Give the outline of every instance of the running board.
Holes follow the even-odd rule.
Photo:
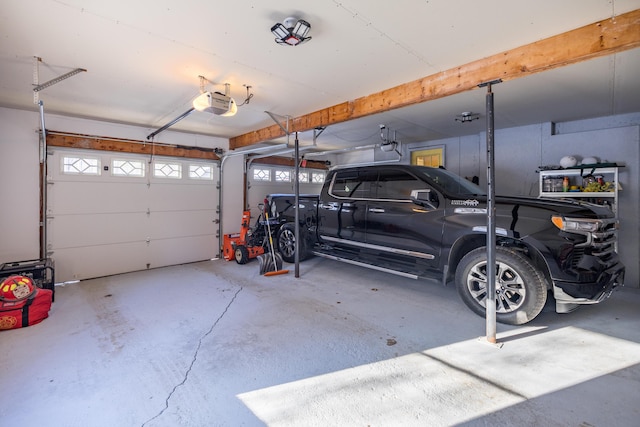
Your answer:
[[[414,279],[418,279],[422,276],[406,272],[390,269],[367,263],[333,255],[322,252],[316,251],[311,252],[317,256],[327,258],[333,260],[342,262],[363,267],[397,275],[408,278]]]

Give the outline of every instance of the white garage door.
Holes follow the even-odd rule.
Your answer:
[[[252,219],[258,218],[261,212],[259,206],[267,195],[280,193],[293,194],[295,191],[295,182],[294,184],[295,170],[293,167],[253,164],[250,170],[247,178],[249,182],[248,189],[248,206],[251,211],[251,215]],[[300,194],[319,194],[322,188],[326,174],[323,170],[299,168],[299,188]]]
[[[48,158],[48,173],[49,177],[47,211],[48,252],[55,262],[57,282],[79,280],[215,258],[220,251],[217,235],[218,175],[219,163],[185,159],[154,157],[97,151],[56,149]]]

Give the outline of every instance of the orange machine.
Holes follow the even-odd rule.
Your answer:
[[[243,212],[241,224],[241,229],[239,233],[225,234],[223,237],[223,257],[228,261],[235,259],[238,264],[245,264],[251,259],[265,253],[264,242],[265,244],[265,234],[263,228],[258,226],[254,229],[251,228],[250,223],[251,215],[249,210]]]

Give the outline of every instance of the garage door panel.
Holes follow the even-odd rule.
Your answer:
[[[186,238],[161,239],[152,241],[149,246],[151,257],[151,267],[159,267],[204,260],[212,259],[217,255],[218,249],[215,242],[214,236],[206,236],[201,236]],[[195,259],[187,254],[193,254],[194,253],[201,254],[199,259]]]
[[[149,191],[146,185],[142,183],[136,184],[108,183],[98,181],[94,182],[78,181],[55,181],[50,190],[48,203],[49,211],[58,214],[85,214],[119,212],[125,211],[132,212],[142,212],[146,211],[148,204]],[[56,191],[55,185],[59,187],[64,185],[64,191]]]
[[[140,225],[149,222],[146,213],[113,213],[111,214],[71,215],[56,215],[48,221],[49,238],[51,242],[55,242],[57,248],[63,248],[85,246],[92,246],[99,242],[103,244],[113,244],[137,241],[145,241],[148,236],[148,227]]]
[[[56,280],[61,281],[90,278],[162,266],[198,261],[215,257],[219,250],[216,219],[219,192],[216,186],[218,164],[199,161],[196,168],[189,159],[155,159],[149,164],[149,157],[132,154],[76,150],[56,149],[47,161],[51,173],[48,187],[47,220],[47,248],[56,262]],[[157,176],[157,162],[166,166]]]
[[[57,281],[62,281],[80,280],[142,270],[147,268],[146,264],[149,262],[146,258],[132,257],[131,253],[148,253],[148,244],[144,242],[132,242],[113,245],[106,245],[56,249],[51,256],[55,259],[56,277]]]
[[[214,211],[209,210],[207,211],[185,211],[163,212],[152,212],[150,216],[149,230],[149,234],[157,238],[170,238],[182,236],[196,236],[206,234],[210,235],[216,232],[217,226],[214,222],[215,215]]]
[[[160,185],[156,184],[152,184],[151,191],[171,195],[170,197],[151,197],[149,201],[150,209],[154,211],[161,210],[175,210],[185,206],[195,210],[204,209],[215,209],[218,203],[218,190],[211,183],[208,185],[203,185],[193,184],[195,185],[164,184]]]

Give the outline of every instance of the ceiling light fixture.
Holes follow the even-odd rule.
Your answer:
[[[297,20],[295,17],[288,17],[282,23],[278,23],[271,27],[271,31],[276,37],[275,42],[282,45],[296,46],[304,43],[311,39],[311,36],[307,37],[309,31],[311,26],[308,22],[302,19]]]
[[[481,114],[469,112],[462,112],[461,114],[455,117],[455,121],[458,121],[462,123],[470,122],[476,120],[478,120]]]

